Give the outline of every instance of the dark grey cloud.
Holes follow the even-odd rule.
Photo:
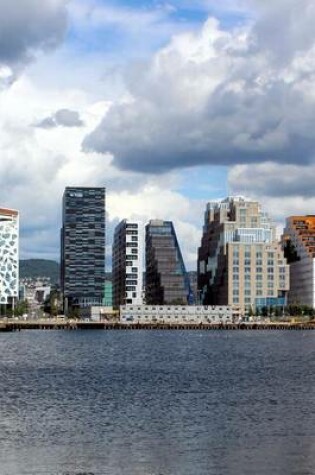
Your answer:
[[[79,113],[75,111],[67,109],[61,109],[57,111],[53,115],[45,118],[39,122],[34,125],[39,128],[50,129],[60,126],[65,127],[80,127],[84,125],[84,123],[81,119]]]
[[[269,162],[254,165],[240,165],[232,168],[229,174],[229,187],[235,194],[244,194],[253,195],[261,197],[272,197],[276,198],[293,197],[314,198],[314,183],[315,165],[308,166],[286,165]]]
[[[159,173],[176,168],[204,164],[230,165],[271,161],[290,164],[298,163],[305,164],[312,162],[315,156],[315,97],[312,91],[315,81],[315,36],[309,26],[315,22],[315,3],[311,0],[303,0],[299,20],[294,22],[297,1],[289,0],[269,3],[251,0],[258,8],[259,16],[255,24],[242,30],[222,31],[213,20],[208,21],[200,33],[175,37],[171,43],[157,54],[149,64],[135,66],[128,71],[126,80],[132,101],[114,104],[96,129],[84,139],[83,150],[101,153],[113,153],[115,165],[122,169]],[[279,38],[275,32],[275,20],[281,30],[287,28],[284,39]],[[288,25],[280,16],[281,11],[288,20]]]
[[[26,63],[35,58],[36,54],[40,51],[47,51],[55,48],[63,41],[67,26],[67,11],[66,6],[69,0],[0,0],[0,85],[6,85],[13,81]]]

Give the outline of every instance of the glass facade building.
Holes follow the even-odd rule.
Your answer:
[[[159,305],[168,304],[172,305],[181,304],[185,305],[193,303],[193,298],[188,275],[186,271],[183,259],[173,224],[169,221],[151,220],[147,225],[145,231],[146,280],[145,293],[147,305]]]
[[[86,187],[66,187],[63,198],[63,223],[61,231],[61,282],[66,312],[68,307],[83,307],[93,305],[101,305],[104,294],[105,270],[105,188],[101,187],[94,188]]]
[[[113,305],[113,290],[112,281],[106,279],[104,287],[104,292],[103,305],[107,307],[112,307]]]

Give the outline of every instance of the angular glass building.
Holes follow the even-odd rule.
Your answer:
[[[61,231],[61,282],[66,313],[69,307],[84,307],[92,305],[101,305],[104,293],[105,271],[105,188],[101,187],[92,188],[88,187],[66,187],[63,198],[63,223]]]
[[[178,304],[185,305],[193,303],[193,298],[188,275],[186,271],[183,259],[173,224],[171,221],[151,220],[145,229],[145,246],[146,268],[146,284],[145,289],[146,303],[149,305],[161,305],[165,304],[174,305]]]
[[[1,208],[0,211],[0,304],[14,304],[14,300],[18,298],[19,292],[19,213],[14,210]]]

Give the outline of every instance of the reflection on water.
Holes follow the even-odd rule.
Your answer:
[[[65,332],[59,331],[25,332],[0,335],[0,473],[4,475],[224,475],[310,475],[315,473],[315,380],[314,374],[315,332],[175,332],[139,331],[123,332],[90,331]]]

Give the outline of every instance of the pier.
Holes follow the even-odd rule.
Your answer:
[[[315,321],[305,322],[268,322],[264,323],[256,322],[226,323],[140,323],[103,322],[69,321],[60,321],[48,319],[46,320],[22,321],[5,321],[0,322],[0,332],[7,332],[27,330],[65,330],[69,331],[76,330],[110,330],[114,331],[147,330],[183,330],[222,331],[226,330],[233,331],[256,330],[289,330],[293,331],[310,330],[315,330]]]

